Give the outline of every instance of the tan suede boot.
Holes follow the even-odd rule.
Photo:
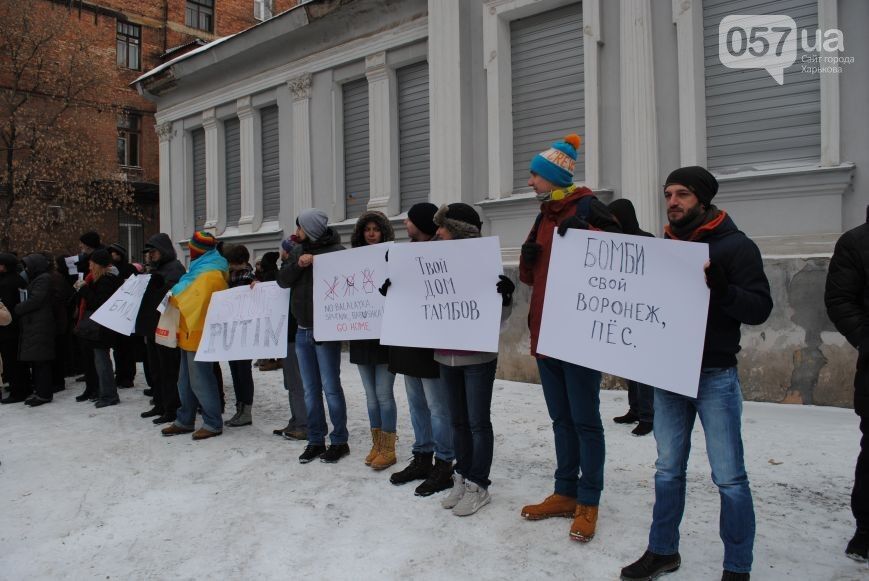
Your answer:
[[[371,467],[375,470],[382,470],[396,463],[395,446],[397,437],[395,432],[381,432],[380,437],[380,448],[378,454],[371,463]]]
[[[380,451],[381,436],[382,432],[380,428],[371,428],[372,443],[372,447],[370,451],[364,460],[366,465],[370,466],[372,462],[377,456]]]
[[[575,498],[554,493],[548,497],[541,503],[533,505],[528,505],[522,508],[521,516],[529,520],[540,520],[553,517],[565,517],[570,518],[574,517],[577,505]]]
[[[574,540],[581,542],[587,542],[591,540],[595,534],[598,515],[598,506],[593,506],[577,504],[575,515],[570,532],[570,537]]]

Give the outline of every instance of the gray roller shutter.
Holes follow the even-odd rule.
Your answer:
[[[730,69],[721,64],[718,53],[718,30],[721,19],[732,14],[783,14],[794,18],[800,32],[807,28],[809,32],[809,41],[813,46],[818,20],[818,0],[786,0],[774,2],[755,0],[737,2],[720,0],[703,0],[707,148],[707,164],[711,169],[735,171],[764,167],[785,167],[819,163],[820,155],[820,89],[819,76],[801,72],[803,50],[799,49],[795,64],[785,70],[784,83],[780,86],[764,69]]]
[[[514,189],[527,187],[529,165],[532,157],[569,133],[584,134],[584,59],[581,4],[577,3],[536,15],[511,21],[511,51]],[[584,181],[584,165],[581,153],[575,167],[575,182]]]
[[[236,118],[225,120],[224,127],[225,151],[225,172],[227,225],[234,226],[238,224],[241,213],[240,152],[240,121]]]
[[[206,218],[206,165],[205,134],[204,129],[195,129],[191,134],[193,161],[192,173],[193,183],[193,225],[195,230],[200,230],[204,225]]]
[[[399,131],[400,207],[402,212],[407,211],[414,204],[428,201],[430,188],[429,89],[429,71],[427,62],[421,62],[397,69]]]
[[[280,163],[279,140],[279,115],[277,106],[269,106],[261,110],[261,132],[262,170],[263,220],[278,220],[280,206],[280,179],[279,175]]]
[[[370,195],[369,140],[369,103],[367,78],[343,84],[344,183],[346,218],[356,218],[366,210]]]

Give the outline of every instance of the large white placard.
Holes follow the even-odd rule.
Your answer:
[[[385,280],[387,267],[386,254],[393,244],[389,242],[319,255],[314,259],[313,270],[314,337],[318,341],[335,341],[379,338],[383,313],[384,297],[377,291]]]
[[[549,268],[538,346],[539,353],[692,397],[696,397],[699,380],[709,298],[703,267],[708,258],[708,245],[592,231],[569,230],[564,237],[555,235]]]
[[[253,288],[246,285],[214,293],[211,297],[201,341],[195,357],[195,361],[227,361],[266,358],[284,358],[287,352],[287,332],[290,290],[279,288],[276,282],[257,283]]]
[[[92,320],[123,335],[130,335],[134,332],[136,320],[142,300],[151,277],[150,273],[143,275],[134,275],[127,278],[119,289],[100,307],[91,316]]]
[[[388,272],[391,283],[386,299],[380,339],[381,344],[475,351],[498,352],[502,297],[495,290],[502,272],[500,246],[497,236],[473,239],[395,244],[389,252]]]

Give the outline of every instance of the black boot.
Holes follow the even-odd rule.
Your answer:
[[[722,577],[722,581],[750,581],[750,573],[740,573],[724,570]]]
[[[613,422],[620,424],[631,424],[635,423],[639,421],[639,417],[633,411],[629,410],[625,415],[613,418]]]
[[[415,490],[415,495],[423,497],[429,496],[435,493],[452,488],[453,484],[452,473],[453,475],[453,462],[435,458],[434,466],[430,473],[429,477],[420,485]]]
[[[153,408],[140,414],[140,417],[145,418],[164,415],[163,414],[162,410],[154,406]]]
[[[432,470],[432,466],[433,452],[426,453],[414,453],[412,459],[407,467],[400,471],[392,474],[390,477],[390,482],[395,485],[401,485],[416,480],[423,480],[429,477]]]
[[[847,556],[855,560],[863,562],[867,561],[869,550],[869,531],[864,531],[858,530],[849,542],[845,552]]]
[[[78,402],[82,402],[91,400],[94,396],[92,392],[85,390],[84,392],[74,398]]]
[[[647,435],[653,431],[653,423],[649,422],[639,421],[636,427],[630,432],[635,436],[643,436]]]
[[[647,550],[639,560],[627,566],[622,569],[620,579],[623,581],[648,581],[657,577],[662,574],[672,572],[678,569],[681,565],[681,561],[679,553],[668,555],[660,555]]]

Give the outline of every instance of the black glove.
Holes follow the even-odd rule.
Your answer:
[[[499,275],[499,281],[496,285],[497,292],[502,295],[502,306],[509,306],[512,301],[512,296],[515,289],[515,285],[506,275]]]
[[[384,282],[380,288],[378,290],[381,295],[385,297],[387,295],[388,289],[391,285],[391,282],[389,278],[386,278]]]
[[[567,218],[559,224],[557,231],[559,236],[564,236],[568,229],[576,229],[589,230],[589,223],[575,215]]]
[[[531,266],[535,263],[542,249],[541,245],[532,241],[528,241],[523,244],[521,248],[521,258],[526,265]]]
[[[705,269],[706,283],[711,292],[711,298],[714,300],[719,300],[725,297],[727,293],[729,284],[723,267],[716,263],[710,263],[708,267]]]

